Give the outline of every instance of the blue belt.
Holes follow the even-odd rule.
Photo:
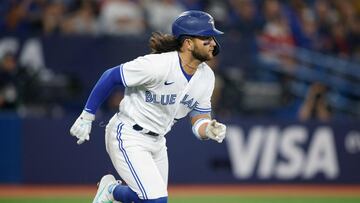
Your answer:
[[[137,124],[135,124],[134,126],[133,124],[133,129],[137,131],[143,131],[144,129],[144,128]],[[142,132],[145,134],[153,136],[159,136],[159,134],[151,131],[146,131],[148,132]]]

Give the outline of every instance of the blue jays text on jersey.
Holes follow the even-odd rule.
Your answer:
[[[145,94],[145,102],[156,104],[166,105],[170,105],[175,104],[176,98],[177,98],[177,94],[174,94],[158,95],[149,91],[146,91]],[[191,97],[187,94],[185,94],[185,95],[180,102],[180,103],[184,105],[190,109],[193,109],[198,106],[199,102],[198,102],[193,98],[188,98]]]

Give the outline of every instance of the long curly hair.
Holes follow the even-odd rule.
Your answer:
[[[175,36],[168,34],[163,34],[159,32],[153,32],[149,40],[149,45],[152,54],[156,54],[174,51],[179,51],[181,47],[182,41],[183,40],[178,40]]]

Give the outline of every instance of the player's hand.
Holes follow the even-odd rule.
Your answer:
[[[224,140],[226,132],[226,126],[224,124],[220,123],[215,120],[212,120],[207,126],[205,132],[207,137],[216,141],[219,143],[222,143],[223,139]]]
[[[77,119],[70,129],[70,134],[78,139],[77,144],[81,144],[90,138],[89,135],[91,131],[92,123],[93,120],[95,120],[95,115],[85,111],[83,111],[79,117]]]

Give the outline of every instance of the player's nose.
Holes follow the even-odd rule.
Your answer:
[[[214,47],[215,45],[216,47],[216,43],[213,37],[212,36],[210,43],[210,45]]]

